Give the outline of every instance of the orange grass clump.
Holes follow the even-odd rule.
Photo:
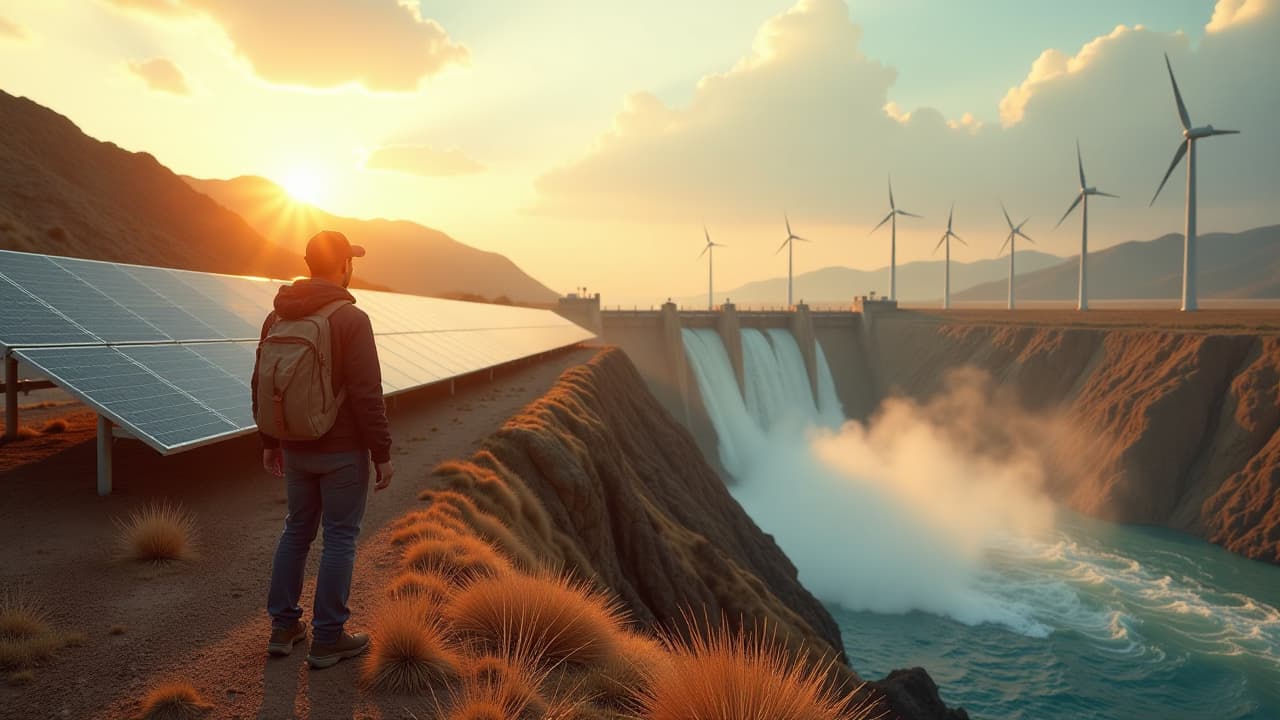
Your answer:
[[[863,720],[871,717],[872,708],[865,703],[854,704],[856,690],[839,697],[826,690],[829,666],[814,665],[791,657],[775,638],[759,632],[750,639],[743,633],[732,633],[723,623],[719,630],[710,631],[706,637],[696,633],[690,642],[675,642],[669,666],[654,676],[650,685],[643,693],[642,716],[648,720],[684,720],[695,717],[701,720]]]
[[[490,544],[472,535],[456,535],[447,539],[422,538],[407,547],[404,553],[404,563],[405,569],[442,577],[455,584],[461,584],[478,577],[490,577],[504,574],[510,571],[510,563]]]
[[[373,620],[372,645],[363,663],[362,682],[369,688],[403,694],[420,694],[430,691],[435,684],[449,680],[457,676],[460,657],[450,638],[439,621],[432,617],[431,607],[418,599],[401,599],[387,602],[376,610]]]
[[[0,599],[0,668],[19,670],[46,659],[62,647],[78,643],[74,637],[64,635],[53,630],[50,625],[48,612],[38,605],[16,593],[6,592]]]
[[[435,575],[430,575],[412,571],[399,574],[393,581],[388,591],[393,598],[408,599],[417,598],[433,606],[439,606],[445,604],[453,593],[453,589],[446,579]]]
[[[481,645],[508,655],[519,650],[552,665],[564,662],[584,664],[600,661],[615,654],[624,620],[623,614],[617,604],[585,584],[556,576],[511,574],[503,577],[478,580],[458,592],[446,607],[446,614],[456,627]]]
[[[194,537],[195,523],[193,517],[179,505],[164,502],[149,502],[141,508],[133,511],[125,522],[118,521],[120,554],[130,559],[157,563],[190,559],[194,554]]]
[[[175,681],[162,684],[151,690],[143,700],[140,720],[190,720],[204,715],[214,707],[204,700],[195,688],[186,682]]]
[[[583,669],[581,673],[574,675],[580,694],[591,699],[597,705],[629,713],[638,713],[643,705],[641,698],[654,677],[669,669],[671,660],[668,652],[657,642],[645,636],[624,632],[618,636],[615,654]]]

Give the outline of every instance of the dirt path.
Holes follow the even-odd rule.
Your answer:
[[[272,555],[285,511],[283,486],[260,471],[257,441],[248,437],[165,459],[135,441],[116,443],[115,492],[104,499],[94,495],[94,448],[92,429],[72,427],[66,432],[0,448],[0,589],[16,588],[47,606],[60,629],[84,634],[84,644],[60,651],[55,659],[36,669],[34,682],[20,687],[0,686],[0,718],[129,718],[149,685],[169,678],[191,681],[216,707],[211,718],[406,718],[398,706],[379,707],[355,687],[357,664],[349,662],[318,673],[306,669],[303,651],[284,659],[268,659],[264,648],[269,625],[263,609]],[[352,596],[352,629],[359,629],[392,573],[395,557],[385,528],[413,505],[426,475],[440,460],[467,455],[508,416],[546,391],[565,368],[590,358],[595,349],[581,349],[506,370],[494,380],[460,386],[456,395],[425,392],[411,399],[401,398],[391,412],[398,476],[392,488],[371,497],[359,546]],[[193,561],[159,568],[114,560],[115,521],[153,497],[181,501],[197,518],[200,556]],[[307,610],[321,545],[317,538],[302,607]],[[112,626],[124,626],[123,634],[110,634]]]

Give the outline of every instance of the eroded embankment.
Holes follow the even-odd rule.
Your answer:
[[[460,492],[510,530],[517,545],[533,555],[529,564],[562,569],[612,590],[642,627],[680,631],[688,619],[726,619],[734,629],[750,629],[765,621],[794,648],[814,656],[843,657],[843,645],[835,621],[798,581],[794,566],[772,540],[754,524],[703,459],[692,437],[657,402],[624,352],[606,348],[590,362],[564,372],[552,391],[511,419],[468,460],[445,463],[431,477],[424,499],[442,491]],[[936,688],[921,669],[897,673],[881,683],[897,716],[908,718],[959,718],[939,701]],[[853,674],[842,670],[837,674],[853,680]]]
[[[1280,564],[1280,338],[1272,334],[1095,328],[1028,327],[917,321],[904,314],[904,318],[883,317],[875,326],[872,361],[881,393],[904,392],[917,398],[930,397],[945,385],[947,369],[971,365],[986,371],[1028,408],[1056,415],[1070,431],[1058,441],[1056,456],[1070,460],[1055,475],[1050,490],[1058,500],[1084,513],[1109,520],[1165,526],[1189,532],[1252,558]]]

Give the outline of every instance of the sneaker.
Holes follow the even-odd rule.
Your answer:
[[[273,629],[268,644],[268,653],[274,656],[286,656],[290,654],[293,646],[306,638],[307,634],[306,625],[298,620],[291,628],[279,629]]]
[[[357,656],[365,652],[369,644],[369,637],[366,633],[344,634],[336,642],[330,645],[318,645],[313,641],[307,660],[313,668],[320,669],[331,667],[343,659]]]

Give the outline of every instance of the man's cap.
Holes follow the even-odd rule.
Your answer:
[[[330,268],[339,266],[345,263],[348,258],[361,257],[365,256],[365,249],[361,246],[351,244],[343,233],[330,230],[323,230],[311,237],[306,246],[305,259],[312,268]]]

